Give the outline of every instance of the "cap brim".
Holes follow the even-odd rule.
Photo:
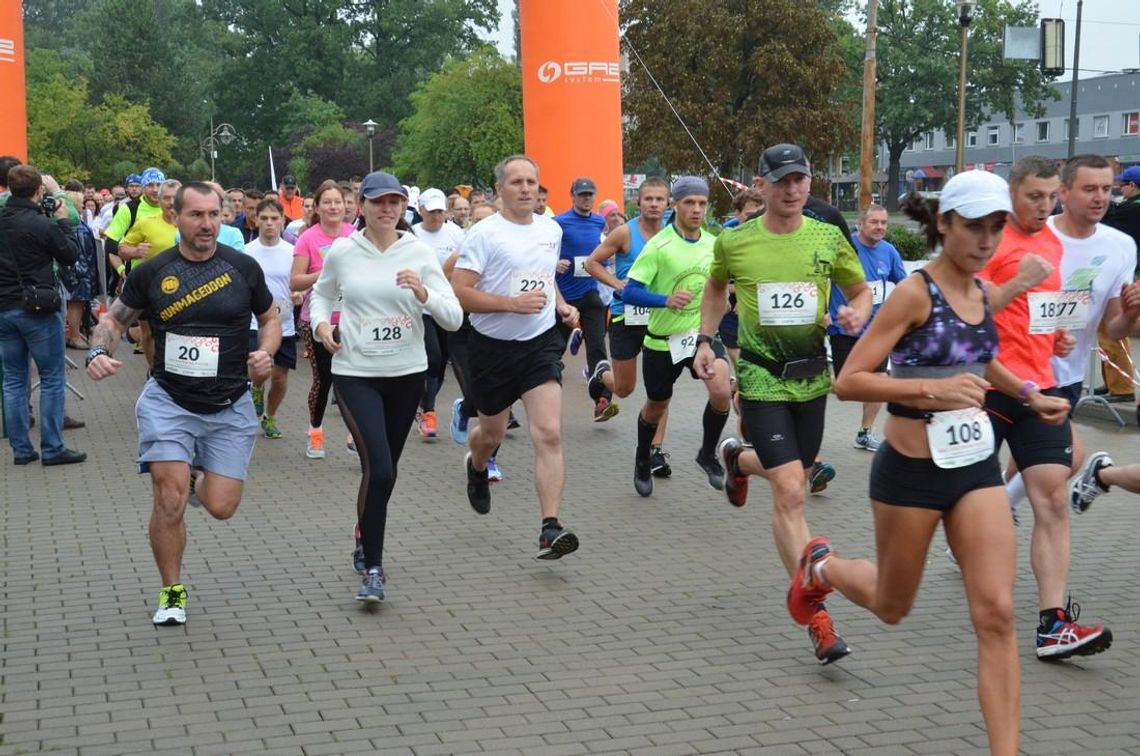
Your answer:
[[[788,164],[772,170],[767,174],[761,175],[765,180],[774,181],[778,181],[788,175],[796,173],[811,177],[811,171],[806,165],[800,164]]]
[[[407,195],[403,191],[394,189],[378,189],[374,190],[361,190],[361,197],[365,199],[373,199],[381,196],[390,195],[395,195],[407,199]]]
[[[443,211],[446,210],[446,204],[437,204],[433,203],[429,205],[421,205],[422,210],[425,212]]]
[[[946,209],[940,207],[939,212],[948,212],[952,210],[961,217],[972,220],[985,217],[994,213],[1003,212],[1008,213],[1012,212],[1012,207],[1007,194],[1004,203],[997,198],[988,198],[972,200],[966,202],[957,207]]]

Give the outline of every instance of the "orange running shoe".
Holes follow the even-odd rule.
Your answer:
[[[434,411],[424,411],[419,422],[419,434],[426,439],[435,439],[438,437],[437,416]]]
[[[319,428],[310,428],[308,432],[308,443],[306,452],[306,456],[311,459],[324,459],[326,455],[324,448],[324,438],[323,429]]]
[[[830,586],[823,585],[816,581],[813,566],[830,557],[832,553],[829,542],[826,538],[818,537],[809,541],[805,547],[799,564],[790,584],[787,594],[787,607],[794,621],[801,625],[808,625],[824,598],[834,589]]]
[[[850,649],[841,636],[836,633],[830,615],[823,606],[819,604],[818,608],[812,616],[808,628],[809,636],[813,643],[816,657],[821,665],[827,665],[844,657],[850,653]]]

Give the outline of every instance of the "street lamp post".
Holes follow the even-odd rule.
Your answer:
[[[362,124],[366,129],[366,133],[368,138],[369,154],[369,173],[373,172],[374,168],[373,149],[373,139],[375,135],[378,124],[371,119],[370,119]]]
[[[216,126],[212,114],[210,120],[210,133],[202,143],[202,149],[208,151],[210,159],[211,181],[216,181],[215,162],[219,143],[223,145],[228,145],[234,141],[238,135],[232,124],[224,122]]]
[[[977,3],[970,0],[957,0],[958,21],[960,28],[960,59],[959,82],[958,114],[956,144],[955,173],[962,172],[964,165],[965,135],[966,101],[966,75],[968,51],[968,30],[973,19]]]

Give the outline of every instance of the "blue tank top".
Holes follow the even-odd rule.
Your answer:
[[[615,275],[620,281],[628,278],[628,273],[637,257],[645,245],[645,240],[640,231],[639,224],[636,217],[629,220],[626,225],[629,227],[630,237],[629,251],[625,253],[618,252],[615,256]],[[615,319],[619,316],[624,316],[624,304],[619,294],[615,293],[611,303],[611,316]]]

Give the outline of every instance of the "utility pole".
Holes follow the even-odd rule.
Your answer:
[[[960,60],[959,81],[958,114],[956,140],[955,172],[960,173],[964,167],[966,104],[966,77],[968,54],[968,39],[969,27],[973,19],[976,3],[969,0],[957,0],[958,21],[960,28]]]
[[[1078,126],[1077,114],[1079,72],[1079,59],[1081,39],[1081,31],[1083,0],[1078,0],[1077,5],[1074,56],[1071,86],[1071,96],[1068,135],[1067,157],[1072,158],[1075,154],[1075,144]]]
[[[878,0],[868,0],[863,86],[863,101],[862,108],[859,209],[864,209],[872,203],[873,183],[873,163],[875,136],[876,71],[877,66],[876,45]]]

